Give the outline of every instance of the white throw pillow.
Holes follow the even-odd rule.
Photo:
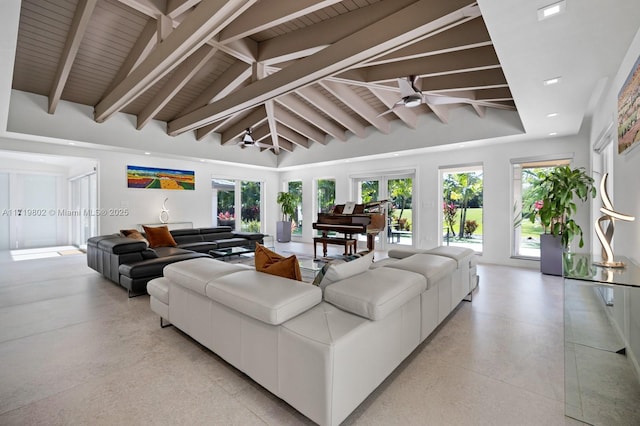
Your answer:
[[[366,255],[348,262],[336,264],[329,264],[329,266],[324,274],[324,276],[319,284],[320,288],[324,290],[327,285],[364,272],[368,270],[373,261],[373,252],[370,252]]]

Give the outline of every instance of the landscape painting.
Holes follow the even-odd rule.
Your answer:
[[[127,178],[128,188],[151,188],[173,190],[194,190],[195,186],[195,172],[191,171],[168,169],[137,166],[127,165]]]
[[[619,93],[618,100],[618,153],[628,152],[637,146],[640,141],[640,57],[639,57],[632,70]]]

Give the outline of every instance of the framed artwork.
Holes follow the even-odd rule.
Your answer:
[[[127,182],[128,188],[149,188],[173,190],[195,190],[195,172],[193,171],[168,169],[139,166],[127,165]]]
[[[640,141],[640,57],[639,57],[621,89],[618,96],[618,154],[627,153],[638,146]]]

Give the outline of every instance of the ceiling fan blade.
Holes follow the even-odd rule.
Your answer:
[[[402,98],[415,94],[416,92],[412,86],[412,82],[408,80],[410,79],[404,78],[399,78],[397,79],[399,90],[400,88],[400,93]]]
[[[389,113],[394,111],[397,107],[402,105],[404,104],[404,100],[402,98],[401,100],[397,101],[391,108],[377,115],[376,117],[380,117],[385,115]]]

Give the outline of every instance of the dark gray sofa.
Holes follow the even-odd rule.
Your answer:
[[[179,261],[201,257],[209,257],[210,250],[240,246],[255,247],[256,243],[263,243],[264,234],[232,231],[232,227],[220,226],[222,227],[184,229],[170,230],[171,235],[177,243],[177,247],[166,247],[148,248],[146,242],[115,234],[92,237],[87,242],[87,265],[107,278],[127,289],[129,297],[146,293],[146,283],[152,279],[162,276],[162,270],[167,265]]]

